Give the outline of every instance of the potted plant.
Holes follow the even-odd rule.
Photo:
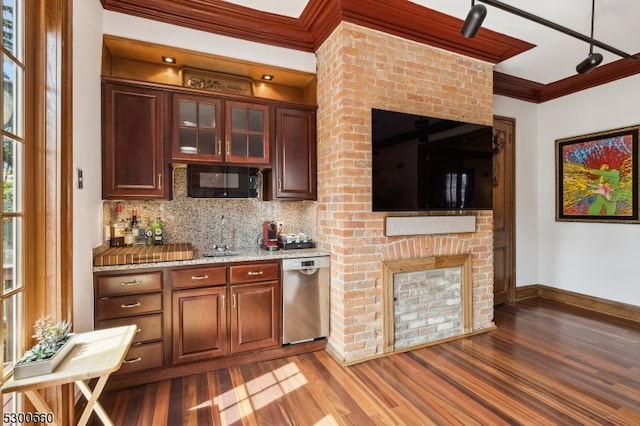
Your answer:
[[[36,320],[34,327],[35,333],[33,336],[38,342],[29,350],[24,355],[14,366],[14,378],[19,379],[38,375],[51,373],[72,348],[76,335],[71,332],[71,324],[65,320],[58,323],[54,323],[50,316]]]

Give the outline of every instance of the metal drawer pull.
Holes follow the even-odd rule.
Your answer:
[[[141,306],[141,303],[139,302],[134,302],[136,303],[127,304],[123,304],[122,303],[121,308],[132,308]]]
[[[135,286],[139,285],[143,283],[142,281],[134,280],[133,281],[125,282],[121,282],[120,285],[124,287],[128,287]]]
[[[264,271],[249,271],[248,274],[250,276],[256,276],[263,275],[264,273]]]
[[[222,310],[226,309],[225,308],[225,299],[226,299],[224,295],[222,295],[221,306],[222,304]]]
[[[209,276],[207,275],[195,275],[190,278],[193,280],[204,280],[209,278]]]
[[[138,362],[142,360],[142,358],[141,357],[138,357],[130,359],[126,359],[122,362],[125,364],[130,364]]]
[[[137,328],[136,331],[136,333],[140,333],[142,330],[139,328]]]
[[[236,296],[234,293],[232,296],[232,307],[235,308],[236,308]]]

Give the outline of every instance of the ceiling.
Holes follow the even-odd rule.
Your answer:
[[[587,75],[577,75],[575,68],[589,53],[588,43],[486,4],[487,16],[481,29],[475,39],[466,39],[458,32],[471,6],[471,0],[258,0],[181,0],[102,0],[103,6],[108,9],[222,34],[301,50],[314,51],[340,21],[352,22],[495,63],[495,93],[535,102],[541,102],[621,78],[640,73],[640,61],[625,59],[597,47],[593,49],[605,58],[600,66]],[[640,12],[640,0],[595,0],[594,39],[630,54],[640,53],[640,26],[636,23]],[[502,0],[502,2],[587,36],[591,29],[591,0]]]

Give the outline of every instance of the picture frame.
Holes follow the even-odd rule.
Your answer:
[[[638,204],[638,141],[640,125],[556,140],[556,221],[600,222],[605,223],[640,223]]]

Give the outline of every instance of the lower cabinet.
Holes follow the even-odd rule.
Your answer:
[[[122,272],[98,272],[94,274],[95,306],[94,324],[97,329],[136,324],[137,333],[121,367],[115,374],[130,382],[134,376],[122,376],[144,370],[157,369],[177,368],[190,369],[186,364],[243,355],[253,351],[281,348],[281,290],[279,261],[266,261],[210,265],[199,267],[163,268]]]
[[[97,274],[94,278],[94,287],[96,296],[95,307],[95,329],[101,329],[129,325],[136,325],[137,331],[131,346],[127,353],[120,369],[113,374],[120,375],[164,366],[163,299],[163,276],[162,271],[151,271],[153,272],[112,274]]]
[[[172,329],[173,333],[172,344],[173,364],[178,364],[228,355],[228,340],[226,306],[226,286],[173,291],[172,298]]]
[[[199,361],[251,351],[281,346],[281,329],[280,324],[281,298],[278,262],[267,262],[228,266],[229,283],[202,288],[202,282],[220,283],[221,272],[214,273],[204,268],[192,268],[173,271],[172,312],[172,363],[176,365],[188,362]],[[183,277],[204,277],[195,282],[191,282]],[[195,288],[184,288],[190,286]]]
[[[278,346],[280,345],[280,329],[279,325],[280,311],[280,287],[278,281],[263,282],[265,283],[235,285],[230,288],[232,301],[231,320],[231,338],[230,347],[231,353],[236,353]]]

